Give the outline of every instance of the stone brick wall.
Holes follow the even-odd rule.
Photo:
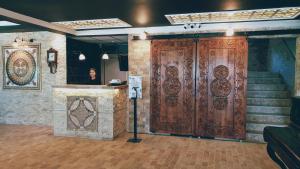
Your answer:
[[[300,96],[300,35],[298,38],[297,36],[296,45],[296,59],[295,74],[295,96]]]
[[[52,85],[61,85],[66,84],[66,39],[65,35],[58,34],[44,31],[45,32],[36,32],[14,33],[0,33],[0,46],[9,45],[14,41],[16,37],[31,39],[30,38],[36,39],[34,43],[41,43],[41,90],[33,91],[35,90],[25,90],[3,89],[3,59],[1,55],[0,62],[0,123],[15,124],[24,124],[45,125],[52,126],[52,114],[51,110],[52,104]],[[52,47],[58,51],[58,69],[56,74],[51,74],[46,60],[47,54],[47,50]]]
[[[149,40],[132,40],[132,36],[129,36],[128,47],[128,52],[129,72],[129,76],[132,75],[138,75],[143,76],[142,88],[143,88],[142,92],[143,98],[138,100],[138,131],[141,133],[149,133],[150,127],[150,57],[151,41]],[[132,132],[133,124],[133,104],[130,100],[129,103],[129,107],[128,105],[129,113],[128,130]]]
[[[114,136],[118,136],[118,135],[126,130],[126,116],[125,112],[127,112],[127,91],[127,90],[122,89],[124,90],[118,90],[118,92],[115,96],[113,101],[114,103],[114,112],[113,119],[114,117],[113,126],[113,134]]]

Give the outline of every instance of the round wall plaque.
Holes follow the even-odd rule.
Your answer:
[[[21,86],[25,85],[31,82],[34,77],[36,70],[36,63],[33,57],[29,52],[22,50],[16,50],[8,56],[6,64],[6,70],[8,78],[15,84]]]
[[[232,88],[230,82],[226,79],[216,79],[212,81],[211,86],[211,91],[213,95],[213,96],[222,97],[227,97],[230,93]]]
[[[227,78],[229,74],[229,70],[228,67],[227,67],[223,65],[220,65],[214,68],[214,72],[213,72],[215,77],[218,79],[223,79]]]

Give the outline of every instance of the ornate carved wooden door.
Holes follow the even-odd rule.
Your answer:
[[[195,84],[195,70],[194,72],[195,62],[196,44],[192,39],[186,40],[172,39],[174,40],[156,40],[152,41],[152,51],[151,64],[152,68],[151,73],[151,125],[150,127],[152,132],[156,132],[176,134],[189,135],[193,135],[194,116],[195,110],[194,108],[195,104],[194,100]]]
[[[247,82],[245,77],[247,77],[247,67],[248,51],[247,40],[243,37],[225,37],[223,38],[214,38],[200,39],[198,46],[197,77],[196,84],[197,88],[196,105],[196,118],[195,135],[199,136],[228,138],[239,139],[245,139],[245,123],[246,101],[246,88]]]

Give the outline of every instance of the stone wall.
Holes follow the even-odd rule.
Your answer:
[[[267,62],[268,67],[268,71],[279,73],[282,77],[290,93],[294,93],[295,75],[295,45],[296,43],[295,38],[277,38],[275,39],[270,39],[269,41],[269,45],[267,48],[269,49],[268,56],[268,64]]]
[[[267,64],[268,54],[269,40],[267,39],[248,39],[248,48],[249,46],[248,53],[248,70],[251,71],[267,71]]]
[[[297,96],[300,96],[300,36],[299,36],[296,41],[296,62],[295,66],[296,64],[295,69],[295,93],[293,93]]]
[[[118,92],[113,99],[114,105],[114,112],[113,119],[114,117],[113,124],[113,135],[116,136],[117,136],[126,130],[126,120],[127,116],[125,112],[127,112],[127,94],[127,90],[118,90]]]
[[[41,43],[41,90],[25,90],[3,89],[3,60],[1,56],[0,63],[0,98],[0,123],[13,124],[24,124],[45,125],[52,126],[52,114],[51,110],[52,104],[52,85],[62,85],[66,83],[66,39],[65,35],[58,34],[44,31],[45,32],[36,32],[14,33],[0,33],[0,46],[9,45],[14,41],[16,37],[29,39],[32,38],[36,41],[33,43]],[[56,74],[51,74],[46,60],[47,54],[47,50],[52,47],[58,51],[58,69]]]
[[[138,131],[142,133],[149,133],[150,129],[150,57],[151,41],[149,40],[132,40],[132,36],[129,36],[128,47],[129,76],[132,75],[139,75],[143,77],[142,88],[143,88],[142,92],[142,96],[143,98],[138,100],[138,111],[137,109],[138,117]],[[133,124],[133,103],[129,102],[129,113],[128,130],[132,132]]]

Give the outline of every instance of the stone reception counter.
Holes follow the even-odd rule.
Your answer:
[[[64,86],[53,86],[53,117],[54,135],[57,136],[79,137],[97,139],[111,140],[126,129],[127,94],[127,85],[114,87],[107,86],[77,85],[68,85]]]

